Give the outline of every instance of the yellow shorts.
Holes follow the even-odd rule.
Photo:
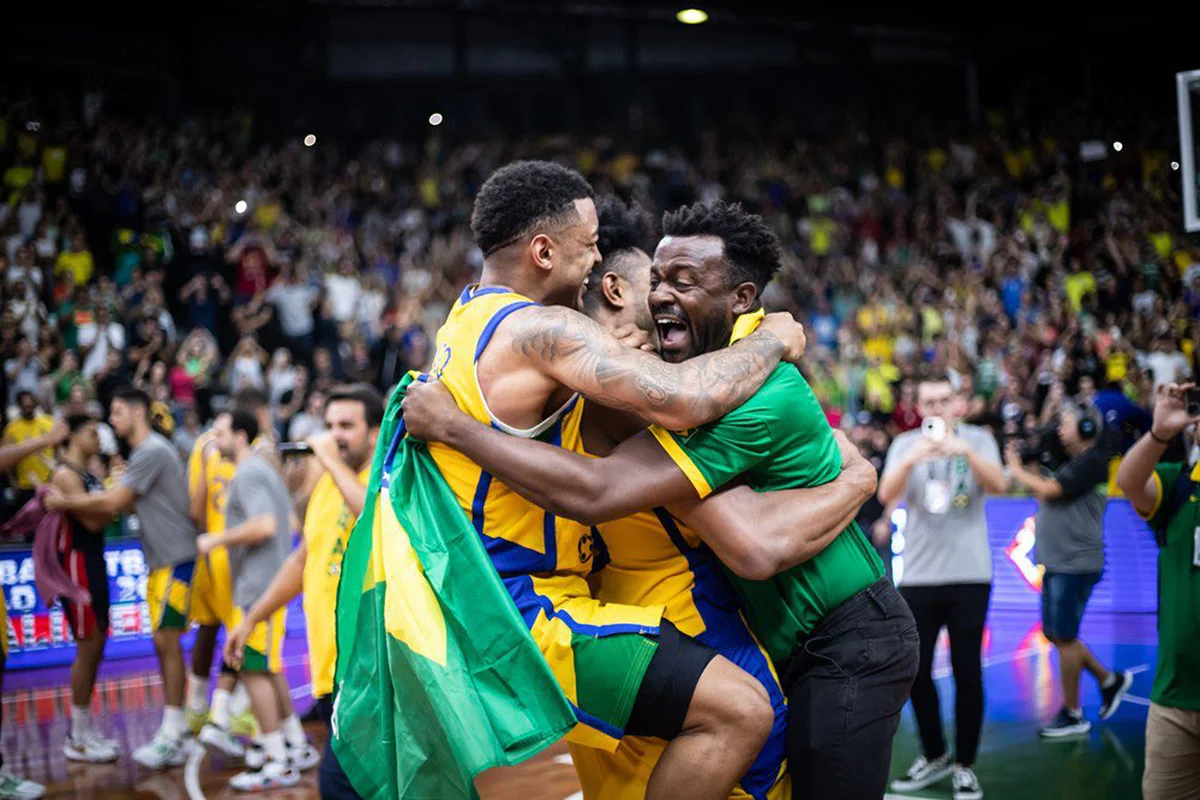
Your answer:
[[[282,652],[286,621],[286,606],[273,613],[266,621],[258,623],[252,630],[246,641],[241,670],[248,672],[268,672],[276,675],[283,671]],[[230,628],[238,626],[245,618],[245,610],[235,606],[232,619],[229,623]]]
[[[196,564],[196,573],[191,610],[193,621],[202,626],[229,625],[233,615],[232,582],[227,548],[218,547],[207,556],[198,557]]]
[[[666,746],[666,742],[658,738],[628,736],[621,739],[618,749],[613,753],[574,743],[568,745],[585,796],[597,800],[640,800],[645,797],[646,789],[650,776]],[[784,770],[765,794],[766,800],[788,800],[791,796],[791,781],[788,773]],[[731,800],[750,800],[751,796],[739,784],[730,795]]]
[[[190,560],[182,563],[157,569],[150,573],[147,584],[147,601],[149,606],[153,631],[164,630],[186,631],[191,622],[191,604],[196,566],[196,561]]]

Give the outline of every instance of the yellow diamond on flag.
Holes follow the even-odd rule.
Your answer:
[[[377,503],[373,532],[373,561],[376,568],[382,566],[382,575],[376,575],[386,582],[385,599],[385,628],[389,634],[405,644],[418,654],[445,666],[447,654],[447,636],[445,620],[439,603],[427,580],[418,555],[411,544],[409,536],[398,520],[387,492],[382,490]]]

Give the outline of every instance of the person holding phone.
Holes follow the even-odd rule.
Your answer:
[[[1186,451],[1200,444],[1200,394],[1194,384],[1168,383],[1157,389],[1151,429],[1125,454],[1117,474],[1117,483],[1136,510],[1147,520],[1159,546],[1159,583],[1158,652],[1146,729],[1145,766],[1142,787],[1145,800],[1192,797],[1200,783],[1200,490],[1200,465],[1190,466],[1185,462],[1159,463],[1175,439],[1185,432]]]
[[[878,498],[884,506],[903,500],[907,510],[903,567],[898,580],[901,593],[916,619],[920,640],[920,662],[911,697],[923,751],[904,777],[892,782],[893,791],[916,791],[953,775],[954,800],[977,800],[984,795],[972,768],[978,748],[984,710],[981,645],[991,589],[992,567],[983,499],[987,493],[1001,493],[1008,485],[996,439],[987,429],[959,422],[968,399],[955,392],[945,374],[931,374],[918,382],[917,409],[923,420],[920,429],[899,435],[889,448],[878,487]],[[938,696],[932,675],[934,648],[942,626],[948,629],[951,646],[951,661],[956,687],[956,752],[948,751],[943,734]]]

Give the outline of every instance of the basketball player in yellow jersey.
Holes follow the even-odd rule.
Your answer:
[[[638,605],[663,604],[666,618],[683,633],[710,647],[757,679],[769,696],[775,716],[771,734],[733,793],[733,797],[784,798],[791,793],[784,765],[786,706],[779,681],[764,650],[754,639],[740,613],[741,603],[698,534],[664,511],[647,511],[600,526],[592,532],[607,557],[607,565],[590,579],[600,601]],[[725,560],[741,570],[757,571],[768,558],[755,550],[767,543],[792,553],[816,552],[841,530],[841,511],[857,507],[874,492],[874,469],[846,442],[849,462],[837,480],[818,488],[759,494],[742,486],[703,501],[709,508],[689,514],[704,539],[721,548]],[[598,199],[599,247],[605,260],[591,272],[583,298],[584,312],[611,332],[642,331],[650,348],[655,338],[648,302],[651,259],[647,252],[654,249],[653,223],[646,214],[628,209],[613,197]],[[658,738],[625,736],[614,753],[575,744],[570,745],[585,797],[601,800],[630,800],[644,796],[650,776],[666,745]],[[592,402],[585,407],[581,424],[582,452],[603,457],[643,424]],[[821,513],[832,507],[839,513]]]
[[[600,258],[596,245],[598,224],[590,186],[575,172],[547,162],[517,162],[492,174],[477,196],[471,225],[485,257],[480,283],[465,290],[438,334],[433,371],[465,413],[512,436],[542,439],[565,448],[577,448],[583,397],[680,430],[714,420],[752,395],[782,358],[798,359],[803,349],[803,331],[789,315],[773,315],[760,334],[705,358],[670,365],[647,353],[626,347],[576,310],[588,274]],[[555,517],[525,500],[461,454],[441,445],[430,445],[430,453],[473,522],[492,561],[580,721],[567,740],[612,751],[624,734],[655,736],[670,741],[648,782],[647,797],[724,798],[751,764],[771,730],[773,714],[766,692],[750,675],[662,620],[662,606],[639,607],[600,603],[592,595],[586,578],[603,559],[602,547],[585,526]]]
[[[189,682],[187,709],[189,727],[199,735],[205,723],[211,721],[217,730],[210,730],[205,738],[214,746],[231,756],[239,756],[243,748],[230,733],[248,734],[252,732],[252,716],[246,713],[230,716],[230,699],[237,682],[237,673],[223,662],[217,688],[213,693],[211,713],[209,708],[208,685],[219,628],[229,622],[233,613],[232,587],[227,549],[219,548],[198,560],[192,602],[193,619],[199,625],[192,653],[192,674]],[[223,458],[217,449],[213,430],[209,430],[200,436],[193,448],[188,464],[190,512],[200,530],[218,534],[225,530],[225,491],[237,467],[231,460]],[[231,407],[244,409],[255,415],[263,432],[254,442],[255,453],[276,464],[277,460],[268,397],[256,388],[244,388],[233,394]]]

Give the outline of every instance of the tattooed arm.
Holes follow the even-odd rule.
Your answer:
[[[525,309],[511,317],[509,333],[513,348],[531,361],[539,371],[602,405],[633,413],[669,429],[682,430],[711,422],[739,406],[759,389],[781,360],[797,361],[805,345],[803,328],[788,314],[770,314],[756,332],[736,344],[675,365],[643,351],[622,347],[603,327],[576,311],[559,307]]]

